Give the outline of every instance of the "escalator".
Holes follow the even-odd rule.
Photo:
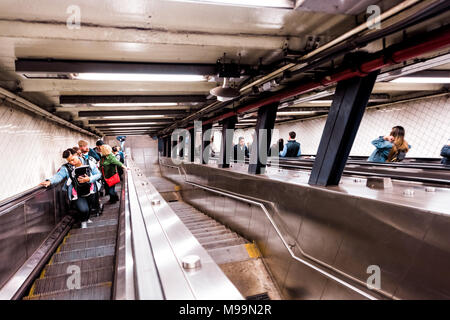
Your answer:
[[[112,287],[114,276],[114,272],[117,232],[118,232],[119,202],[112,204],[107,203],[109,197],[104,197],[99,200],[104,204],[103,214],[97,217],[91,217],[91,222],[83,229],[76,225],[67,234],[40,274],[39,278],[35,280],[25,300],[110,300],[112,296]],[[120,196],[120,188],[118,184],[117,189]],[[79,282],[75,279],[79,276]]]
[[[241,293],[245,297],[250,300],[277,300],[282,298],[276,285],[264,264],[257,246],[219,222],[185,202],[184,202],[179,193],[179,187],[167,179],[160,177],[151,177],[149,180],[168,203],[172,209],[179,218],[213,259]]]

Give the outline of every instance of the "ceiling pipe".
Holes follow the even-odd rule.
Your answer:
[[[241,94],[243,94],[254,86],[274,78],[280,75],[285,71],[290,69],[291,74],[297,74],[313,68],[323,63],[323,61],[331,59],[341,55],[346,48],[355,49],[356,45],[349,44],[346,42],[334,49],[332,45],[336,44],[336,39],[310,52],[304,56],[300,57],[296,63],[290,63],[274,71],[260,79],[254,81],[240,89]],[[403,20],[377,32],[370,33],[363,37],[366,44],[371,41],[378,39],[393,33],[412,24],[418,23],[423,19],[435,13],[436,9],[440,9],[445,1],[434,1],[427,7],[422,9]],[[380,22],[388,19],[399,13],[416,5],[419,1],[404,1],[387,11],[380,16]],[[347,40],[356,35],[358,30],[363,31],[368,24],[364,23],[340,36],[341,42]],[[190,120],[213,109],[219,104],[215,102],[187,117],[186,120]],[[357,45],[364,45],[360,40]],[[439,12],[445,12],[442,8]],[[311,59],[316,59],[313,63]]]
[[[222,120],[241,113],[255,110],[261,107],[272,103],[276,103],[283,99],[287,99],[300,94],[306,93],[315,89],[332,85],[340,81],[346,80],[355,77],[362,77],[372,72],[422,55],[428,53],[438,50],[450,45],[450,25],[440,30],[427,34],[411,45],[406,47],[395,50],[388,54],[389,50],[382,52],[378,52],[378,57],[355,66],[354,68],[348,68],[342,71],[333,73],[324,77],[318,81],[314,81],[302,84],[292,89],[286,89],[279,93],[272,96],[250,104],[224,114],[202,122],[204,124],[206,124]],[[187,128],[189,130],[192,126]]]
[[[99,136],[93,133],[79,127],[47,111],[23,98],[12,93],[0,87],[0,97],[4,97],[8,101],[13,104],[21,108],[32,112],[49,120],[57,123],[66,127],[84,134],[92,136],[99,139]]]

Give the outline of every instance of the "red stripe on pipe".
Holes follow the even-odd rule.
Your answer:
[[[337,82],[349,79],[355,77],[362,77],[372,72],[394,64],[397,64],[402,62],[443,48],[450,45],[450,27],[445,28],[428,36],[419,43],[406,48],[400,49],[394,52],[389,56],[384,55],[369,61],[362,63],[357,69],[347,69],[325,77],[318,82],[311,82],[306,84],[302,84],[295,88],[282,92],[240,108],[235,112],[229,112],[225,114],[203,122],[205,124],[225,119],[243,112],[251,111],[272,103],[276,103],[281,100],[305,93],[323,86],[329,86]]]

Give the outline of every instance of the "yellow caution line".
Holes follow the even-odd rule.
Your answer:
[[[180,191],[181,190],[181,186],[179,185],[175,185],[174,188],[175,191]]]
[[[261,256],[260,252],[255,243],[248,243],[244,245],[247,251],[250,258],[259,258]]]

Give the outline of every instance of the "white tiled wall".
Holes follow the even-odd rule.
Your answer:
[[[450,137],[450,96],[444,96],[435,98],[425,99],[393,105],[382,110],[367,110],[364,115],[352,149],[350,155],[369,156],[374,149],[370,142],[381,135],[387,135],[393,126],[400,125],[404,127],[406,132],[405,138],[412,147],[406,156],[411,157],[440,157],[440,150]],[[326,117],[316,119],[275,126],[279,131],[280,136],[286,141],[291,130],[297,132],[297,139],[301,144],[302,154],[316,154],[326,119]],[[276,141],[277,137],[274,136],[272,141]]]
[[[77,142],[81,139],[88,141],[91,145],[95,143],[95,139],[91,137],[58,125],[45,119],[45,118],[30,114],[20,109],[11,108],[0,104],[0,201],[11,196],[26,190],[35,186],[40,182],[53,175],[65,161],[62,157],[62,152],[66,149],[77,145]]]

